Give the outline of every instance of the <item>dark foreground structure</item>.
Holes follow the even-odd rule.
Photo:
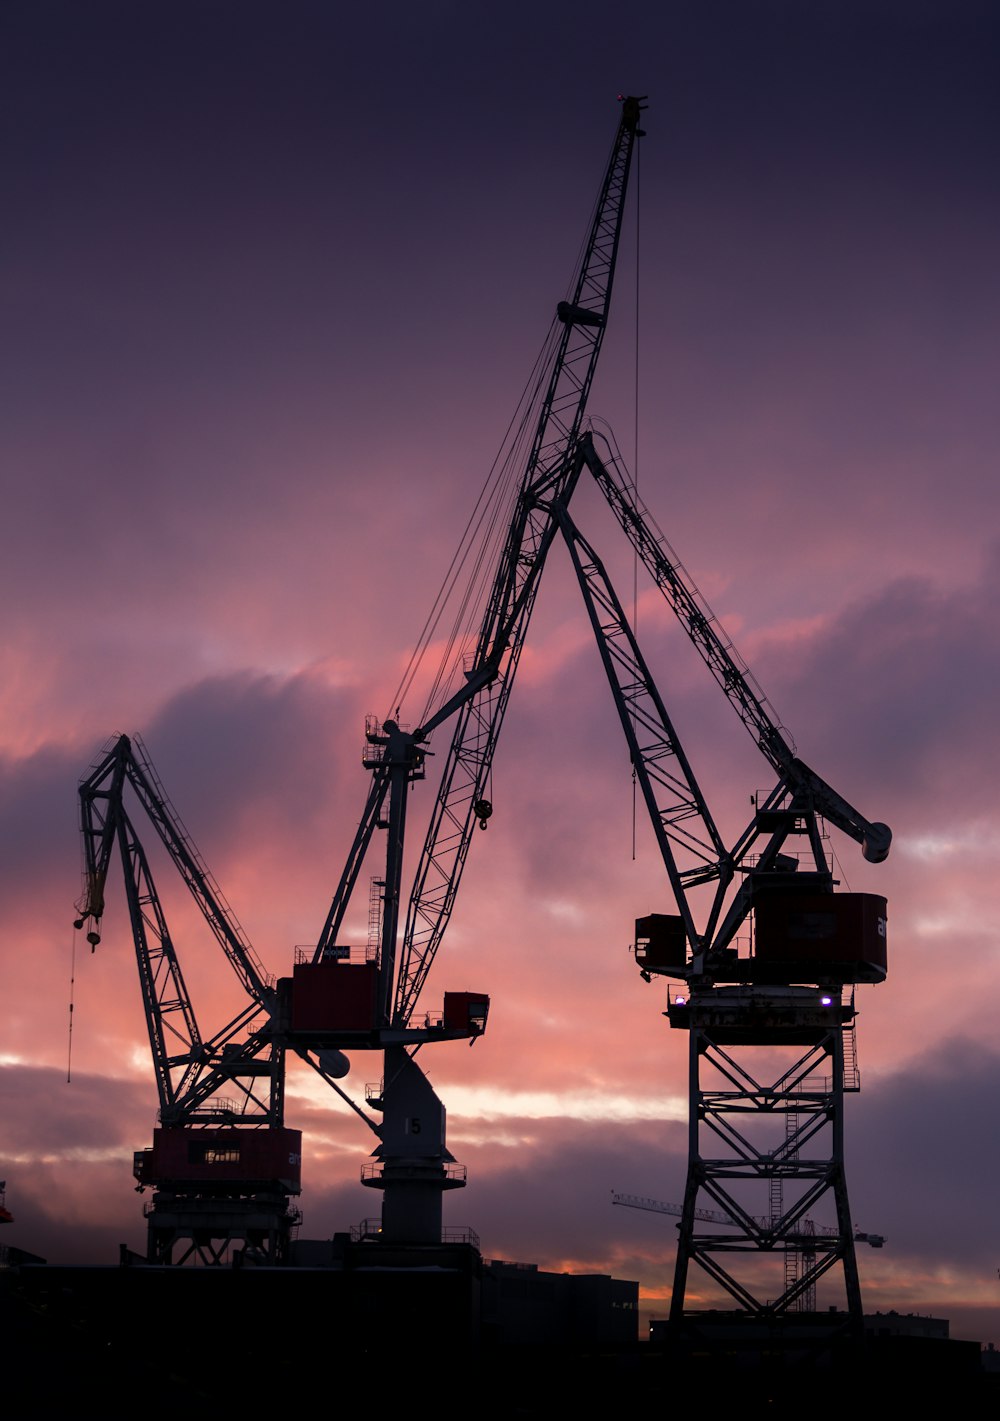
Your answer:
[[[792,1337],[773,1327],[751,1337],[744,1318],[714,1314],[714,1345],[670,1332],[643,1343],[635,1340],[637,1285],[605,1277],[545,1274],[529,1265],[485,1263],[474,1248],[455,1244],[407,1267],[379,1248],[341,1257],[340,1266],[289,1268],[67,1268],[27,1265],[0,1270],[0,1324],[4,1345],[0,1391],[6,1416],[49,1415],[87,1403],[104,1416],[151,1415],[287,1414],[319,1396],[350,1396],[372,1406],[425,1397],[429,1405],[469,1405],[477,1416],[529,1417],[610,1414],[682,1400],[737,1407],[741,1416],[772,1415],[807,1398],[810,1417],[840,1416],[862,1397],[883,1404],[961,1404],[966,1416],[995,1416],[1000,1402],[1000,1377],[982,1372],[978,1344],[937,1338],[877,1337],[820,1351],[801,1346],[809,1316],[797,1316]]]

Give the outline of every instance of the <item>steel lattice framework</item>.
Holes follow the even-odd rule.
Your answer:
[[[682,1215],[671,1317],[674,1326],[682,1325],[690,1262],[697,1264],[751,1317],[776,1317],[795,1310],[807,1294],[815,1298],[815,1282],[837,1264],[843,1269],[848,1314],[860,1316],[861,1298],[843,1159],[843,1025],[839,1001],[823,1011],[801,996],[796,1004],[797,1026],[761,1023],[759,1042],[773,1059],[774,1048],[798,1037],[793,1062],[776,1076],[758,1080],[752,1072],[756,1053],[727,1039],[761,1003],[741,988],[740,1002],[698,997],[689,1007],[691,1102],[688,1181]],[[819,1233],[804,1226],[806,1219],[830,1198],[837,1224]],[[702,1197],[709,1198],[736,1231],[705,1228]],[[747,1255],[757,1263],[771,1255],[783,1264],[779,1283],[763,1269],[756,1278],[745,1267]],[[745,1203],[752,1189],[768,1185],[769,1211],[763,1215],[752,1214]],[[832,1019],[813,1025],[814,1040],[802,1046],[806,1010]],[[774,1014],[788,1014],[789,998],[772,997],[767,1005]],[[808,1256],[808,1265],[787,1267],[796,1254]],[[723,1025],[720,1007],[732,1004],[729,1023]]]

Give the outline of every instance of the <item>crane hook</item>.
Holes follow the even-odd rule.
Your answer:
[[[493,805],[488,799],[482,798],[474,802],[473,807],[473,811],[479,822],[480,829],[485,830],[487,827],[487,822],[493,813]]]

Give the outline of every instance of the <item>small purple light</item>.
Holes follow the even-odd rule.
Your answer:
[[[679,995],[675,997],[675,1005],[682,1006],[686,1004],[686,998]]]
[[[824,1006],[830,1006],[832,1003],[832,997],[828,996],[822,996],[821,999],[821,1004]]]

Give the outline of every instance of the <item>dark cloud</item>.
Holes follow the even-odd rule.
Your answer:
[[[848,1107],[846,1150],[853,1212],[858,1224],[887,1235],[892,1260],[912,1267],[967,1268],[984,1278],[995,1277],[996,1263],[983,1252],[991,1230],[996,1176],[1000,1165],[1000,1118],[994,1085],[1000,1065],[1000,1057],[986,1042],[951,1038],[940,1042],[902,1069],[870,1083]]]
[[[79,874],[79,854],[73,839],[77,816],[73,792],[85,768],[78,750],[48,744],[28,756],[0,755],[0,830],[5,848],[0,865],[0,878],[9,910],[20,897],[37,903],[42,887],[50,887],[61,878],[71,897]]]
[[[143,1248],[141,1206],[133,1190],[131,1167],[133,1151],[150,1143],[154,1121],[149,1090],[140,1083],[114,1076],[79,1073],[68,1083],[65,1070],[29,1065],[0,1065],[0,1166],[7,1183],[7,1205],[16,1222],[5,1230],[3,1241],[57,1263],[115,1263],[120,1242]]]
[[[353,694],[330,687],[320,676],[304,673],[283,677],[247,672],[201,680],[173,697],[160,711],[142,736],[172,799],[182,808],[183,818],[228,854],[245,852],[250,842],[269,847],[283,857],[298,847],[305,854],[320,821],[329,822],[333,805],[354,795],[360,803],[365,788],[362,773],[350,774],[357,762],[343,753],[348,745],[360,743],[363,715]]]
[[[796,723],[803,723],[802,755],[813,760],[812,746],[822,746],[825,765],[847,767],[876,815],[875,798],[903,807],[921,826],[941,827],[941,805],[960,799],[962,818],[993,810],[993,796],[981,766],[997,759],[997,730],[992,708],[1000,682],[1000,643],[995,614],[999,564],[995,551],[978,580],[956,588],[926,577],[895,580],[877,594],[855,602],[815,637],[764,648],[759,662],[782,704],[793,706]]]
[[[348,773],[358,762],[343,754],[344,746],[354,744],[364,719],[352,695],[329,687],[321,677],[304,673],[283,678],[246,672],[198,681],[167,701],[144,729],[144,738],[171,802],[209,857],[232,858],[255,847],[283,861],[296,853],[314,852],[317,826],[322,825],[330,841],[351,836],[354,825],[337,823],[331,807],[343,799],[360,801],[365,788],[362,772]],[[101,748],[49,744],[25,757],[0,756],[0,824],[5,844],[0,880],[5,884],[8,908],[45,888],[73,896],[79,865],[77,787],[103,755]],[[140,839],[154,843],[155,833],[137,823]]]
[[[682,1197],[685,1171],[685,1128],[682,1124],[620,1125],[610,1121],[595,1124],[555,1120],[522,1122],[521,1128],[538,1143],[529,1151],[489,1148],[463,1150],[462,1159],[468,1164],[470,1181],[464,1196],[450,1207],[453,1215],[468,1220],[481,1236],[484,1253],[552,1266],[560,1260],[588,1260],[596,1267],[612,1253],[659,1256],[673,1248],[671,1225],[661,1215],[643,1214],[611,1204],[611,1192],[646,1193],[668,1200]],[[518,1133],[518,1121],[504,1121],[503,1130]]]
[[[66,1072],[47,1067],[23,1065],[0,1065],[0,1097],[2,1101],[0,1154],[7,1158],[26,1154],[41,1157],[51,1154],[71,1156],[72,1152],[115,1148],[126,1144],[134,1148],[130,1135],[139,1120],[148,1125],[149,1115],[148,1092],[142,1084],[116,1077],[81,1074],[68,1081]]]

